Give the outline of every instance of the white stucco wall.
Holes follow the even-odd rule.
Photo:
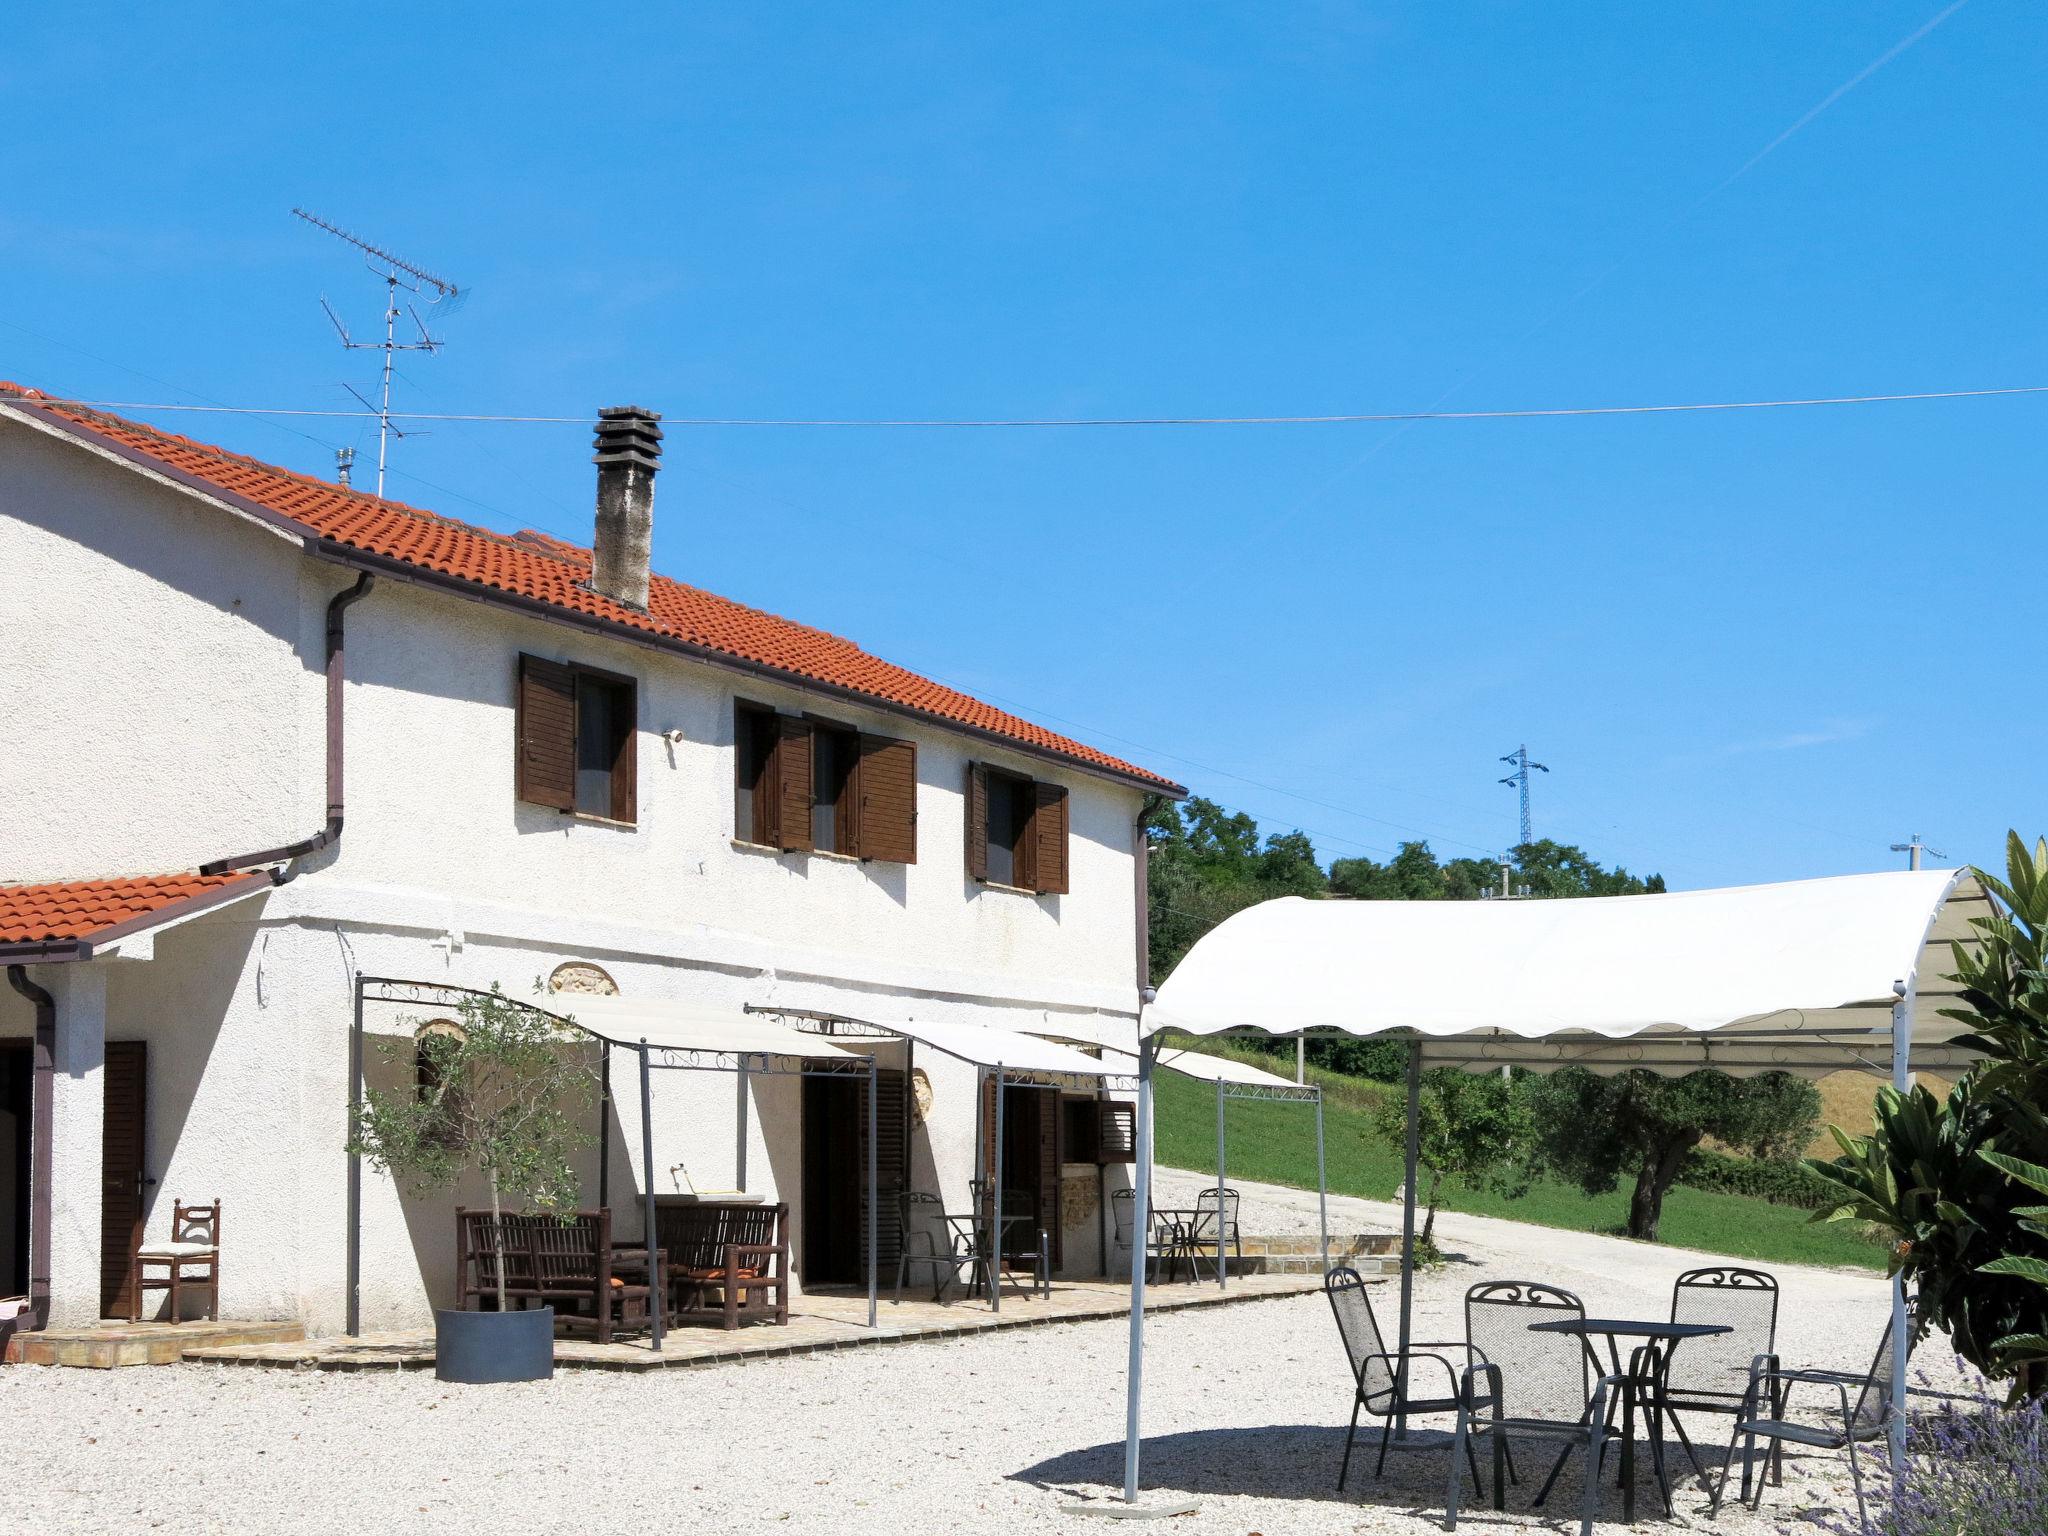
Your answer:
[[[313,574],[296,545],[74,446],[0,418],[0,718],[8,722],[0,760],[0,881],[17,882],[181,868],[306,836],[323,812],[319,780],[302,799],[304,698],[317,683],[319,636],[305,634],[301,582]]]

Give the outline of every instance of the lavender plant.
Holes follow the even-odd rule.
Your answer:
[[[2048,1530],[2048,1405],[2037,1399],[2009,1408],[1986,1393],[1964,1403],[1945,1402],[1934,1412],[1915,1415],[1909,1427],[1904,1468],[1893,1487],[1880,1489],[1872,1501],[1875,1536],[2035,1536]]]

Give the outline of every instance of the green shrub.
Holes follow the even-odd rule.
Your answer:
[[[1839,1189],[1800,1163],[1787,1160],[1742,1158],[1703,1148],[1695,1149],[1679,1171],[1676,1182],[1686,1186],[1747,1196],[1776,1204],[1809,1209],[1831,1208],[1839,1202]]]

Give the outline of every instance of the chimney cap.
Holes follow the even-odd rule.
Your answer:
[[[652,470],[658,468],[663,434],[659,426],[660,416],[637,405],[600,408],[593,441],[595,452],[593,462],[601,466],[616,464],[641,464]]]

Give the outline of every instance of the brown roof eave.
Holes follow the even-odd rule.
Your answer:
[[[174,920],[190,917],[236,900],[275,883],[270,869],[255,870],[239,880],[160,906],[78,938],[5,942],[0,942],[0,963],[56,963],[91,960],[100,948]]]

